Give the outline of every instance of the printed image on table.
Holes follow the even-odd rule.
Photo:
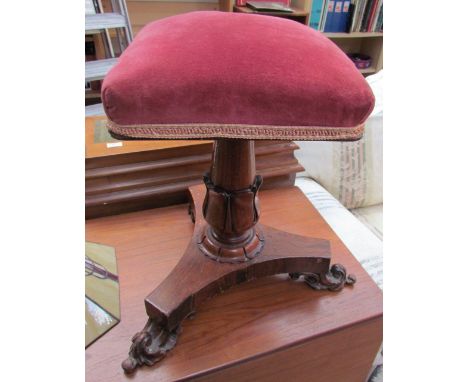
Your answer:
[[[85,346],[87,347],[105,333],[117,324],[120,320],[119,284],[115,252],[115,248],[90,242],[86,242],[85,249],[85,337]]]

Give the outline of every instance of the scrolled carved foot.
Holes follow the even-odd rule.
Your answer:
[[[133,336],[128,358],[122,362],[122,367],[125,373],[133,373],[137,367],[144,365],[151,366],[165,357],[166,353],[172,349],[175,346],[178,334],[180,330],[180,325],[174,331],[170,332],[157,323],[156,321],[149,319],[143,330]]]
[[[313,273],[291,273],[290,277],[295,280],[304,275],[304,281],[312,288],[316,290],[320,290],[339,291],[344,288],[345,285],[353,285],[356,281],[356,277],[352,274],[347,274],[345,267],[340,264],[336,264],[331,267],[329,271],[323,274]]]

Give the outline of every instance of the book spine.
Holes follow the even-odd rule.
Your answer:
[[[324,30],[324,26],[326,18],[327,8],[328,10],[328,4],[329,0],[324,0],[324,4],[323,4],[321,17],[320,21],[320,25],[319,30],[322,31]]]
[[[362,3],[359,15],[359,17],[358,21],[356,25],[356,32],[359,32],[362,24],[362,22],[364,15],[365,10],[367,6],[367,3],[371,0],[363,0]]]
[[[374,19],[376,18],[376,14],[377,10],[380,0],[374,0],[372,8],[371,7],[370,15],[367,28],[366,29],[367,32],[371,32],[374,24]]]
[[[380,0],[379,3],[377,10],[376,15],[372,28],[371,32],[376,32],[377,30],[377,25],[381,16],[382,6],[383,0]]]
[[[360,32],[365,32],[367,27],[367,22],[369,18],[369,13],[370,13],[373,2],[373,0],[368,0],[364,11],[363,18],[360,29]]]
[[[379,16],[379,19],[377,23],[376,30],[378,32],[383,32],[383,4],[382,4]]]
[[[355,20],[356,22],[356,13],[358,8],[359,0],[351,0],[351,4],[349,6],[349,10],[348,25],[346,26],[346,30],[349,34],[350,33],[353,31]]]
[[[313,0],[312,5],[310,19],[310,26],[314,29],[319,30],[320,28],[320,20],[321,18],[323,5],[324,1],[322,0]]]
[[[323,6],[321,19],[320,24],[320,31],[324,31],[326,20],[328,11],[329,1],[331,0],[325,0],[324,2],[324,6]]]
[[[351,4],[350,0],[344,0],[343,2],[342,11],[341,24],[340,28],[340,32],[347,32],[349,28],[349,24],[350,8]]]
[[[335,3],[334,17],[332,29],[333,32],[341,32],[341,27],[343,12],[342,14],[344,0],[336,0]]]
[[[291,2],[291,0],[256,0],[254,1],[263,2],[271,2],[278,3],[282,4],[286,6],[290,6]],[[236,5],[241,6],[246,5],[246,2],[249,0],[237,0],[235,1],[240,1],[244,3],[242,4],[237,4],[236,2]]]
[[[332,32],[333,30],[335,14],[334,15],[335,5],[335,0],[329,0],[327,9],[326,18],[324,22],[324,32]]]

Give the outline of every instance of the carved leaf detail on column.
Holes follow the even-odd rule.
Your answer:
[[[218,229],[227,232],[241,232],[254,226],[259,221],[258,199],[257,195],[258,191],[262,184],[263,180],[260,175],[255,176],[254,182],[250,187],[243,189],[230,191],[214,185],[209,174],[205,174],[203,178],[207,191],[203,206],[203,214],[206,220],[212,223]],[[245,209],[244,213],[239,221],[237,214],[233,213],[235,209],[240,207],[246,200],[250,200],[252,204],[251,208]],[[251,213],[251,219],[245,219],[247,212]],[[210,212],[210,206],[214,207]],[[212,215],[216,215],[216,219]]]

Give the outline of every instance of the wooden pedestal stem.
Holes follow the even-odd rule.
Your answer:
[[[254,227],[259,220],[258,201],[257,192],[262,182],[261,177],[255,175],[255,161],[254,142],[247,140],[216,140],[214,148],[210,173],[203,178],[207,189],[203,207],[203,215],[208,225],[199,238],[199,248],[207,256],[220,262],[239,262],[248,261],[261,253],[263,246],[263,240],[262,233]]]
[[[213,184],[226,190],[236,191],[248,188],[254,181],[256,173],[255,162],[254,141],[250,140],[233,140],[222,139],[215,141],[212,158],[211,172],[210,173]]]
[[[288,273],[294,279],[304,277],[305,282],[314,289],[338,291],[348,284],[354,284],[355,277],[347,274],[345,268],[338,264],[331,266],[331,253],[329,240],[305,237],[281,231],[258,223],[257,191],[261,184],[261,178],[255,175],[255,158],[253,152],[253,142],[237,140],[218,140],[215,145],[211,173],[205,177],[205,186],[197,186],[189,188],[192,200],[189,211],[195,224],[193,236],[182,258],[165,280],[144,300],[149,319],[145,327],[133,337],[129,357],[121,364],[126,374],[135,371],[138,366],[152,365],[163,358],[167,352],[175,346],[181,323],[187,317],[193,315],[203,301],[233,286],[246,281],[277,274]]]

